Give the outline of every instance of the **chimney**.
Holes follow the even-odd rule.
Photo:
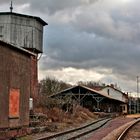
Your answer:
[[[110,84],[110,87],[114,88],[114,84]]]

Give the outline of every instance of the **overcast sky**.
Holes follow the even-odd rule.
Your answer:
[[[47,76],[52,76],[58,79],[66,82],[75,83],[78,81],[89,81],[87,80],[99,81],[107,83],[111,83],[118,84],[122,90],[130,92],[136,92],[136,75],[140,76],[140,10],[139,6],[140,4],[140,0],[23,0],[13,0],[14,6],[14,12],[19,12],[25,14],[30,14],[35,16],[39,16],[49,24],[49,25],[44,28],[44,52],[42,57],[39,63],[39,80]],[[10,0],[0,0],[1,3],[0,6],[1,11],[9,11]]]

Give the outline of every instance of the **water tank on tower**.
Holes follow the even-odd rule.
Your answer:
[[[35,16],[26,15],[17,13],[13,13],[11,9],[11,12],[0,12],[0,40],[2,40],[11,44],[15,45],[19,47],[22,47],[29,50],[34,52],[38,54],[43,52],[43,26],[47,25],[47,23],[40,18]]]

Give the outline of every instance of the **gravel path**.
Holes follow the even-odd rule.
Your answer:
[[[38,133],[29,135],[23,138],[30,140],[36,140],[40,137],[50,136],[56,134],[60,133],[63,131],[55,132],[44,132],[46,131],[43,132],[39,133],[41,132]],[[73,127],[63,130],[66,131],[70,130],[84,126],[91,123],[91,122],[98,121],[94,119],[93,120],[89,120],[86,122],[76,127],[73,126]],[[20,140],[20,139],[19,138],[19,140]]]
[[[135,119],[131,118],[128,118],[120,117],[118,118],[116,118],[107,123],[103,128],[99,129],[91,134],[90,138],[87,140],[101,140],[106,136],[112,131],[117,128]]]
[[[100,127],[110,120],[111,119],[105,119],[100,121],[99,121],[93,124],[82,129],[75,131],[77,132],[72,132],[69,134],[65,134],[56,138],[51,139],[54,140],[63,140],[74,139],[76,138],[72,138],[78,135],[83,133],[88,132],[91,130],[92,131],[99,128]],[[81,138],[77,138],[78,140]]]

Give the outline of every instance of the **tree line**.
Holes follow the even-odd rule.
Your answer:
[[[48,97],[54,94],[56,94],[61,91],[71,87],[75,85],[73,85],[69,84],[63,81],[61,81],[53,77],[47,77],[45,78],[39,82],[39,92],[38,96],[39,95],[38,99],[39,101],[39,105],[44,106],[56,106],[54,105],[58,106],[59,102],[57,99],[51,99],[49,98],[48,100]],[[75,84],[78,85],[80,85],[85,86],[91,88],[97,87],[100,86],[106,86],[106,84],[105,83],[101,83],[99,80],[98,82],[92,81],[79,81]]]

